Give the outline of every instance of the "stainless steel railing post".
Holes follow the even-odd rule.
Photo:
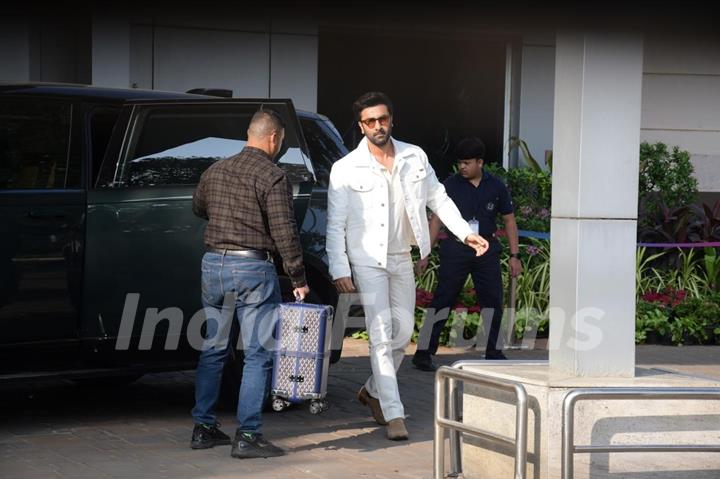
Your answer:
[[[515,384],[517,401],[516,410],[516,433],[515,444],[516,448],[515,459],[515,479],[521,479],[525,478],[527,460],[528,424],[528,398],[525,389],[520,384]]]
[[[445,415],[445,377],[441,375],[435,375],[435,392],[434,405],[435,409],[433,455],[433,477],[436,479],[443,479],[444,473],[444,429],[437,420]]]
[[[444,430],[449,428],[452,432],[463,433],[493,441],[493,442],[511,446],[515,449],[515,479],[525,479],[527,456],[527,410],[528,404],[526,391],[521,383],[487,376],[478,373],[461,370],[462,362],[455,367],[451,368],[444,365],[438,369],[435,379],[435,399],[433,475],[435,479],[442,479],[444,475]],[[516,436],[514,440],[459,422],[453,414],[457,414],[457,409],[453,407],[449,408],[448,417],[444,415],[448,395],[446,378],[453,382],[453,391],[449,395],[453,400],[456,396],[457,382],[470,383],[506,391],[513,392],[516,398]],[[451,456],[458,464],[458,469],[453,471],[454,475],[461,473],[459,437],[453,444],[454,448],[451,452]]]
[[[452,428],[449,432],[450,462],[450,476],[458,476],[462,470],[461,455],[461,440],[460,431]],[[459,399],[457,383],[454,379],[450,378],[448,380],[449,397],[448,406],[448,417],[454,421],[459,421]]]
[[[720,452],[720,444],[708,445],[631,445],[614,444],[605,446],[590,445],[580,446],[574,445],[574,415],[576,403],[583,400],[720,400],[720,388],[588,388],[571,390],[565,397],[563,401],[562,432],[562,468],[561,475],[562,479],[572,479],[574,472],[574,464],[573,460],[576,453],[645,452]]]

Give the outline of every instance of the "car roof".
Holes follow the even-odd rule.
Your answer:
[[[296,112],[298,116],[302,118],[302,117],[315,119],[319,119],[325,121],[330,121],[328,117],[324,115],[318,113],[305,110],[297,109],[296,108]]]
[[[0,95],[34,95],[112,101],[149,100],[158,99],[162,100],[177,99],[218,99],[214,96],[157,90],[112,88],[80,84],[35,82],[19,83],[6,83],[0,82]],[[310,111],[297,109],[296,111],[299,117],[317,119],[325,121],[330,121],[327,116]]]
[[[183,99],[216,98],[212,96],[154,90],[111,88],[86,85],[61,83],[20,83],[14,84],[0,83],[0,95],[37,95],[111,101],[166,99]]]

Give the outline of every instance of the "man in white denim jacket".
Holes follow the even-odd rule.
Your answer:
[[[362,300],[369,339],[372,374],[358,393],[358,399],[370,408],[377,423],[387,426],[387,438],[394,440],[407,439],[408,435],[404,422],[404,410],[399,393],[396,375],[413,332],[415,299],[415,282],[410,251],[413,244],[418,245],[422,259],[429,255],[431,246],[426,211],[426,206],[434,211],[450,231],[481,255],[488,249],[487,241],[473,232],[439,182],[422,148],[391,138],[393,107],[388,97],[381,92],[370,92],[361,96],[352,106],[364,137],[357,148],[333,165],[328,192],[328,218],[326,244],[331,274],[340,293],[355,293],[357,284]]]

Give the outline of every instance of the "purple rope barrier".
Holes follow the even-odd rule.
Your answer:
[[[637,243],[637,246],[646,247],[667,249],[680,248],[692,248],[715,247],[720,247],[720,242],[699,242],[695,243]],[[519,237],[528,237],[549,240],[550,238],[550,234],[545,232],[540,232],[525,230],[519,230]]]
[[[699,242],[697,243],[638,243],[638,246],[646,247],[659,248],[669,249],[674,248],[690,248],[713,247],[720,247],[720,242]]]

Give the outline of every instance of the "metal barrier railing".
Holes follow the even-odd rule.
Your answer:
[[[548,360],[460,360],[453,363],[451,367],[459,369],[463,369],[466,366],[481,366],[485,368],[497,366],[498,367],[513,365],[534,366],[542,365],[547,366]],[[449,443],[451,467],[451,471],[450,475],[457,475],[462,471],[461,456],[461,444],[460,431],[456,430],[450,430],[449,435]],[[449,401],[447,405],[449,416],[457,418],[462,414],[458,393],[460,388],[454,386],[454,380],[450,379],[449,388]]]
[[[574,417],[575,405],[579,400],[687,400],[693,399],[702,400],[720,400],[720,388],[589,388],[571,390],[563,401],[562,436],[562,479],[572,479],[574,472],[574,454],[579,453],[643,452],[720,452],[720,444],[716,445],[611,445],[595,446],[591,445],[575,446],[574,441]]]
[[[469,362],[458,362],[453,367],[443,366],[437,370],[435,380],[434,456],[433,461],[435,479],[443,479],[445,472],[445,429],[450,430],[452,468],[451,475],[457,475],[461,473],[459,436],[460,432],[492,441],[498,443],[515,447],[515,479],[525,479],[527,456],[527,430],[528,402],[526,390],[520,383],[501,379],[488,377],[480,374],[461,370]],[[516,401],[516,423],[514,440],[459,422],[457,416],[457,389],[455,385],[456,381],[460,381],[484,386],[514,393]],[[448,400],[448,388],[450,392],[448,417],[444,416]],[[489,361],[482,361],[486,366]]]

